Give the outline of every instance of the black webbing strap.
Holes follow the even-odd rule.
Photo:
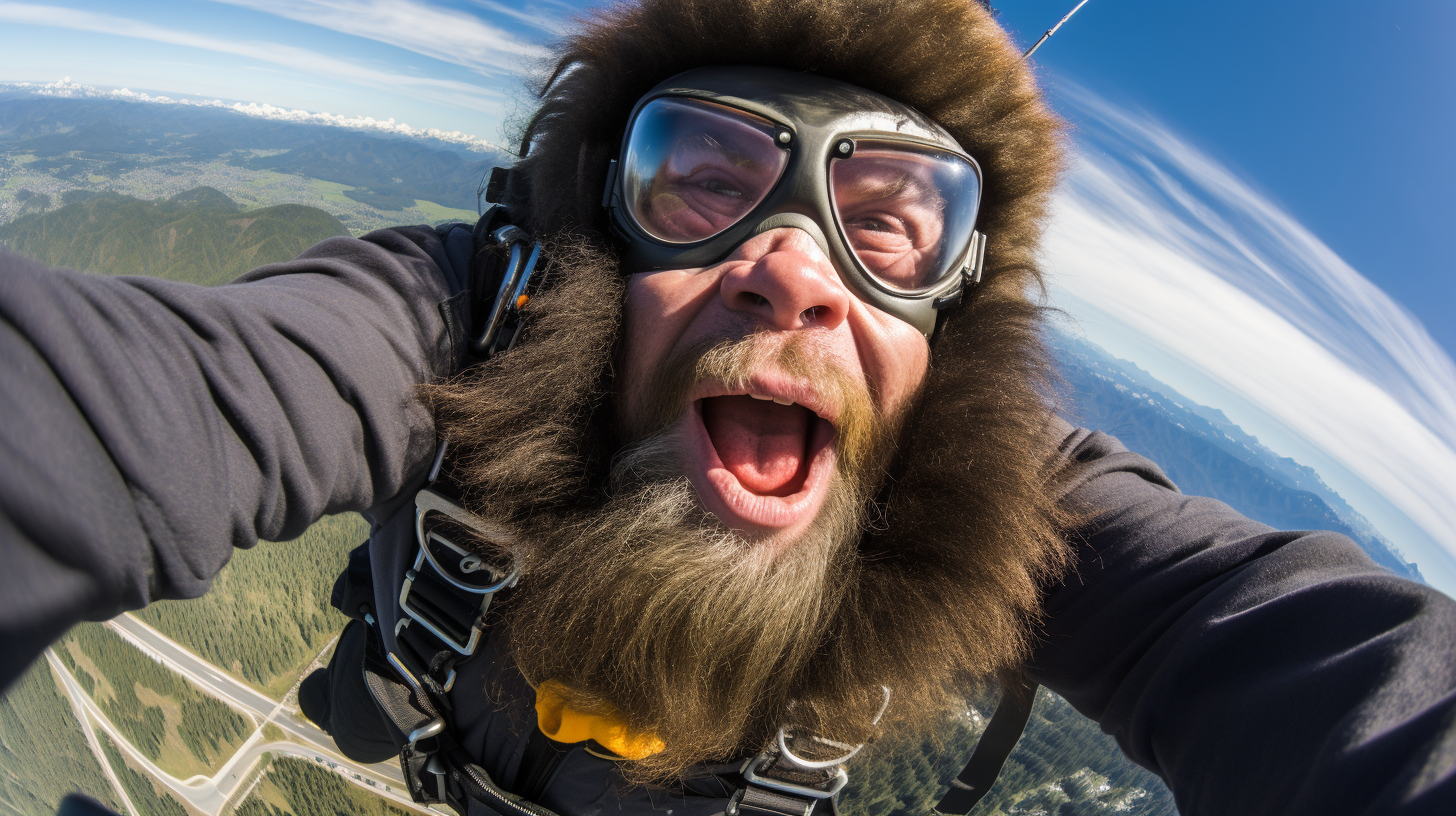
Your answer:
[[[747,814],[764,814],[768,816],[809,816],[819,800],[785,794],[748,784],[736,803],[738,813]]]
[[[1004,690],[993,716],[981,736],[965,768],[951,784],[950,790],[932,810],[946,816],[964,816],[981,800],[995,782],[1001,770],[1024,730],[1032,709],[1038,684],[1026,681],[1022,684],[1009,686]]]

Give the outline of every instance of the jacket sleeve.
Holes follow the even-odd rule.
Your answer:
[[[433,421],[416,395],[417,384],[452,372],[464,319],[462,290],[469,265],[470,229],[459,224],[453,229],[407,228],[325,241],[291,262],[263,267],[228,285],[208,288],[153,279],[106,277],[43,268],[14,255],[0,255],[0,637],[0,688],[7,686],[44,647],[80,619],[103,619],[161,598],[194,597],[204,593],[235,547],[295,537],[321,515],[369,508],[422,476],[434,442]]]
[[[1130,758],[1165,778],[1183,814],[1456,814],[1456,602],[1429,587],[1396,577],[1378,567],[1347,537],[1325,532],[1280,532],[1250,520],[1218,501],[1181,495],[1154,465],[1106,436],[1082,431],[1066,442],[1071,474],[1065,506],[1079,515],[1077,569],[1047,597],[1045,637],[1028,672],[1110,732]]]

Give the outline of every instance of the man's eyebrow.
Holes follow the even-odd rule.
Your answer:
[[[880,174],[861,176],[849,185],[858,197],[875,200],[900,197],[909,193],[921,200],[933,203],[937,207],[944,206],[944,200],[936,186],[911,173],[901,172],[887,179]]]
[[[689,147],[695,145],[709,148],[728,159],[731,164],[738,165],[746,164],[757,165],[761,164],[756,156],[739,147],[736,141],[719,138],[719,134],[706,130],[695,133],[695,138],[688,140]]]

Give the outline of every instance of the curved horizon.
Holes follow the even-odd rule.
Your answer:
[[[1149,114],[1119,106],[1065,79],[1055,97],[1064,113],[1076,115],[1074,165],[1058,197],[1046,247],[1055,303],[1072,315],[1088,337],[1202,403],[1218,408],[1276,452],[1308,464],[1420,567],[1431,583],[1449,593],[1456,589],[1456,500],[1447,486],[1456,482],[1456,366],[1415,317],[1354,269],[1266,194]]]

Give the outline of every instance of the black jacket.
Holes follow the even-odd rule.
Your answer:
[[[416,384],[453,373],[464,360],[469,228],[400,228],[321,243],[293,262],[260,268],[229,285],[209,289],[148,279],[92,277],[0,256],[0,648],[0,682],[7,685],[53,640],[79,619],[102,620],[156,599],[200,596],[235,548],[294,537],[326,512],[365,511],[380,538],[405,534],[413,491],[423,482],[434,443],[433,423],[414,393]],[[1219,502],[1180,495],[1155,466],[1104,435],[1070,430],[1062,451],[1075,474],[1066,501],[1083,512],[1077,568],[1046,599],[1047,621],[1029,674],[1101,724],[1134,760],[1164,776],[1184,813],[1252,814],[1456,813],[1456,604],[1435,590],[1384,573],[1350,541],[1332,533],[1282,533],[1244,518]],[[464,742],[509,789],[524,732],[520,699],[502,706],[456,691]],[[569,802],[542,801],[572,814],[593,809],[580,787]],[[395,581],[403,566],[375,564],[376,581]]]

